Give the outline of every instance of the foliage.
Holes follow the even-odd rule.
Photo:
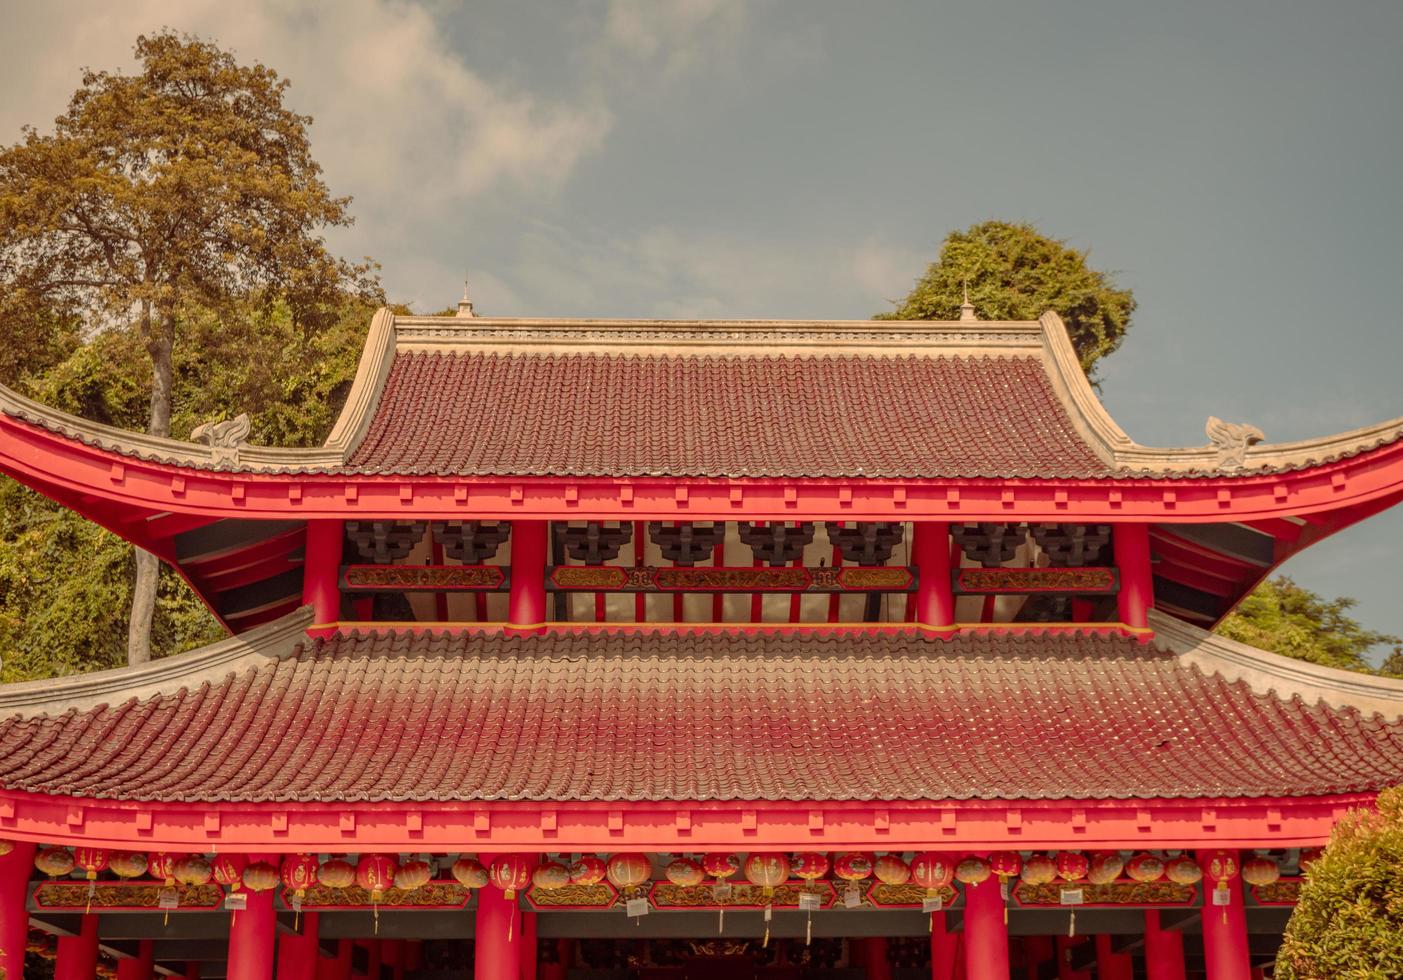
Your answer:
[[[20,297],[32,315],[3,338],[13,344],[42,311],[60,311],[60,325],[79,311],[109,323],[134,324],[149,361],[147,431],[162,436],[172,433],[176,349],[205,338],[210,324],[189,321],[191,305],[220,311],[254,297],[283,306],[307,337],[330,322],[345,293],[380,298],[371,264],[352,265],[327,253],[321,229],[349,224],[348,199],[332,197],[310,152],[308,118],[283,106],[288,83],[262,64],[244,66],[212,43],[168,31],[136,39],[137,74],[88,71],[50,136],[26,127],[21,141],[0,151],[0,292]],[[138,550],[128,650],[133,663],[148,659],[158,571],[156,558]]]
[[[961,231],[952,231],[942,244],[938,258],[896,309],[880,318],[953,320],[959,317],[965,287],[979,317],[989,320],[1034,320],[1050,308],[1064,319],[1084,370],[1090,377],[1097,361],[1116,350],[1127,332],[1136,303],[1130,290],[1116,288],[1110,275],[1087,266],[1088,253],[1068,247],[1063,241],[1044,236],[1029,224],[987,221]]]
[[[118,537],[9,480],[0,480],[0,681],[36,678],[118,666],[123,662],[133,576],[132,548]],[[352,298],[342,303],[335,320],[311,337],[305,336],[287,309],[253,302],[219,314],[194,307],[183,312],[199,341],[176,349],[173,430],[183,437],[198,423],[249,411],[254,424],[252,442],[309,447],[324,441],[348,392],[374,306]],[[128,428],[141,427],[151,367],[136,329],[116,327],[100,333],[42,375],[22,385],[27,395],[93,420]],[[202,645],[222,636],[222,630],[188,586],[171,569],[162,568],[153,619],[153,650],[157,656]]]
[[[1367,629],[1348,614],[1357,601],[1348,597],[1329,599],[1300,586],[1288,577],[1280,576],[1261,583],[1219,627],[1218,632],[1230,638],[1269,651],[1329,667],[1373,672],[1364,655],[1378,644],[1402,644],[1403,638]]]
[[[1353,811],[1336,825],[1323,856],[1310,865],[1298,902],[1287,927],[1274,974],[1280,980],[1383,980],[1403,976],[1403,786],[1381,792],[1377,811]]]

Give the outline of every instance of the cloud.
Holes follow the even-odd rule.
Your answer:
[[[744,25],[750,4],[745,0],[608,0],[603,38],[608,56],[620,55],[666,77],[675,77],[697,66],[728,47],[727,42],[736,39]]]

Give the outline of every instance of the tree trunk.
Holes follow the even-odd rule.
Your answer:
[[[150,307],[144,304],[142,314],[142,329],[152,361],[153,373],[149,412],[148,432],[153,435],[169,436],[170,429],[173,369],[172,360],[175,321],[173,312],[162,313],[159,324],[153,324]],[[160,561],[156,556],[140,548],[134,548],[135,576],[129,622],[128,645],[128,664],[133,665],[145,663],[151,659],[151,636],[160,572]]]

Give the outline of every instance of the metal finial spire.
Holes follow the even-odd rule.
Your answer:
[[[468,276],[465,270],[463,295],[458,304],[457,311],[457,316],[462,317],[476,317],[474,306],[469,295]]]
[[[970,303],[968,293],[968,282],[966,278],[963,282],[963,302],[960,308],[960,321],[965,322],[976,321],[977,319],[974,306]]]

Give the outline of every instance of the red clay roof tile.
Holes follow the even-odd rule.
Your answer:
[[[946,642],[912,633],[727,635],[697,631],[678,634],[578,634],[515,638],[492,634],[357,633],[310,642],[287,659],[205,686],[147,701],[0,723],[0,787],[55,795],[177,801],[785,800],[1249,797],[1359,793],[1403,781],[1403,723],[1257,694],[1130,639],[1082,635],[968,636]]]

